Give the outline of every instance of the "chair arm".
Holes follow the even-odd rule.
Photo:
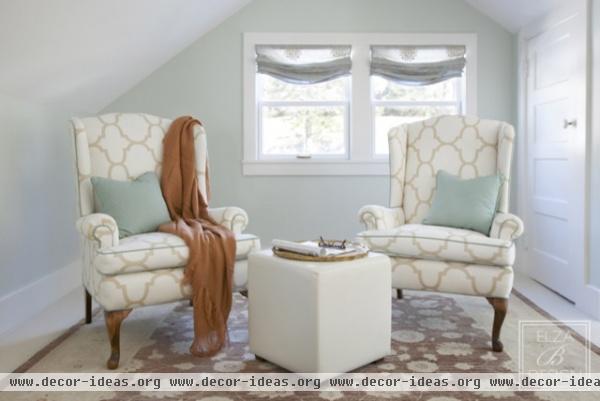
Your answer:
[[[79,218],[76,223],[77,228],[82,236],[88,240],[97,242],[100,249],[118,245],[119,241],[119,232],[117,224],[113,217],[109,215],[100,213],[95,213]]]
[[[219,224],[223,226],[237,234],[242,233],[248,224],[248,214],[242,209],[238,207],[222,207],[220,208],[209,208],[208,211],[209,216],[215,220]]]
[[[361,208],[358,213],[359,219],[365,226],[367,230],[373,230],[390,229],[404,224],[405,217],[402,208],[388,208],[376,205],[368,205]]]
[[[510,213],[496,213],[492,225],[490,232],[490,237],[513,241],[520,237],[524,231],[524,224],[520,218]]]

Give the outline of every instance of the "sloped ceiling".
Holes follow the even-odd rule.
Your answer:
[[[202,35],[253,0],[0,0],[0,93],[40,103],[53,103],[77,112],[96,113],[135,85]],[[565,0],[464,0],[509,30],[515,32],[532,20],[545,14]]]
[[[541,17],[561,5],[566,0],[464,0],[483,13],[487,15],[511,32],[515,33],[528,24],[536,19]]]
[[[35,102],[56,104],[80,112],[97,112],[118,96],[125,92],[202,35],[251,1],[249,0],[0,0],[0,93]]]

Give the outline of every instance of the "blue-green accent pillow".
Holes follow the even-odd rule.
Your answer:
[[[156,231],[159,225],[170,220],[170,216],[162,194],[158,178],[154,172],[147,172],[132,181],[121,181],[98,177],[91,177],[93,188],[96,212],[108,214],[114,218],[119,229],[120,238],[137,234]]]
[[[492,175],[465,180],[441,170],[437,174],[437,183],[432,205],[422,224],[443,226],[473,230],[488,236],[496,213],[502,179],[500,175]]]

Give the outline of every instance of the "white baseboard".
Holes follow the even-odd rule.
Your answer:
[[[74,261],[68,265],[0,298],[0,335],[24,323],[78,287],[82,287],[81,280],[81,269],[79,261]]]

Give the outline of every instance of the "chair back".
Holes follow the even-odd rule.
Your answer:
[[[478,177],[500,173],[503,180],[498,207],[499,212],[508,212],[510,171],[514,138],[514,128],[509,124],[501,121],[485,120],[475,117],[446,115],[395,127],[388,134],[390,154],[390,207],[403,207],[406,223],[421,223],[430,208],[436,187],[436,174],[441,169],[465,179]]]
[[[162,159],[163,140],[172,120],[141,113],[112,113],[86,118],[73,118],[71,121],[75,147],[79,213],[83,216],[94,212],[94,201],[91,177],[95,176],[119,180],[131,180],[148,171],[155,171],[160,178]],[[206,134],[202,126],[196,126],[194,133],[197,171],[200,191],[206,200],[207,185],[205,175],[207,168],[207,151]]]

